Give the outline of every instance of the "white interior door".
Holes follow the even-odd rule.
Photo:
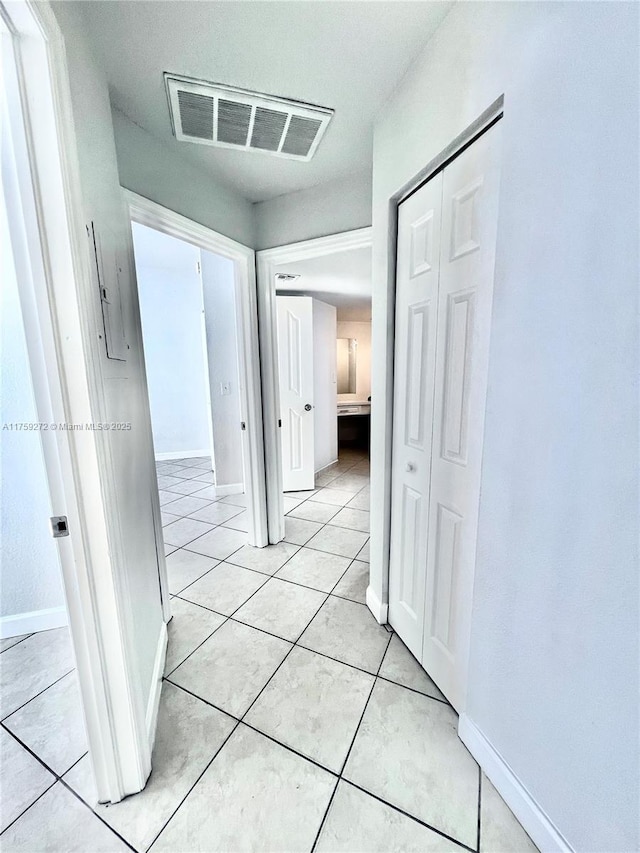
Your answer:
[[[396,292],[394,417],[393,446],[390,598],[389,603],[390,622],[416,657],[421,659],[424,618],[428,526],[437,322],[442,174],[438,174],[399,207]]]
[[[416,458],[415,471],[407,472],[409,448],[394,453],[393,483],[417,473],[418,489],[408,483],[400,495],[393,493],[390,616],[393,625],[455,708],[461,711],[465,700],[478,516],[499,189],[500,124],[486,132],[423,188],[400,207],[400,212],[422,194],[426,216],[430,186],[434,186],[432,199],[441,196],[440,232],[438,274],[420,278],[421,292],[413,296],[417,303],[433,301],[436,292],[435,355],[421,358],[427,375],[422,381],[434,391],[421,405],[420,414],[430,421],[430,465]],[[399,218],[397,310],[402,311],[401,270],[414,262],[415,222],[411,214]],[[409,404],[403,408],[403,389],[397,390],[393,442],[412,434],[412,424],[420,421]],[[410,332],[400,327],[400,339],[396,341],[397,365],[396,384],[412,387],[411,371],[402,363],[402,349],[410,350]],[[413,623],[408,617],[410,599],[408,589],[415,599]],[[422,512],[425,489],[428,496],[428,515],[425,522]],[[394,552],[393,544],[404,539],[410,544]],[[421,510],[404,510],[413,500]],[[421,541],[426,537],[426,559]],[[412,488],[421,496],[414,500]],[[412,538],[412,524],[418,527]]]
[[[427,569],[427,602],[422,661],[426,669],[457,710],[464,706],[475,560],[494,269],[499,183],[500,127],[499,123],[475,142],[445,169],[444,175],[434,422]]]
[[[311,297],[277,296],[277,310],[281,430],[282,450],[283,488],[285,492],[314,489],[314,428],[313,399],[314,384],[313,361],[313,307]]]

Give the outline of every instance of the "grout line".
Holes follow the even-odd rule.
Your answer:
[[[259,729],[254,725],[242,719],[250,710],[251,706],[244,713],[242,718],[236,717],[228,711],[224,710],[218,706],[176,683],[167,678],[164,678],[173,686],[182,690],[215,710],[220,712],[233,719],[237,724],[233,731],[241,725],[251,730],[295,755],[314,765],[323,771],[335,777],[338,782],[339,777],[338,773],[299,751],[293,747],[279,740],[273,736]]]
[[[237,723],[241,722],[240,718],[212,702],[195,693],[191,690],[176,682],[172,681],[170,677],[164,675],[163,680],[170,684],[174,687],[188,694],[194,698],[202,702],[208,706],[230,718]]]
[[[202,778],[239,726],[237,721],[229,733],[220,745],[201,773],[197,778],[166,821],[146,849],[146,853],[152,848],[162,833],[173,819],[188,797]]]
[[[16,647],[18,645],[23,642],[27,639],[32,636],[33,636],[34,631],[24,636],[19,640],[15,643],[7,648],[2,650],[0,654],[2,654],[11,649]],[[12,638],[5,638],[8,639],[14,639]]]
[[[115,835],[130,849],[136,853],[140,852],[123,836],[108,823],[99,813],[76,792],[63,777],[59,777],[59,782],[85,807],[105,826]]]
[[[469,846],[440,830],[436,827],[418,818],[400,807],[385,800],[381,797],[350,780],[341,777],[341,781],[372,797],[372,798],[385,805],[390,807],[401,814],[435,833],[471,853],[477,853],[476,849]]]
[[[345,769],[357,737],[370,700],[376,685],[379,672],[391,641],[391,637],[389,637],[388,641],[375,674],[374,675],[372,684],[355,731],[340,771],[340,777],[342,778]]]
[[[24,816],[26,812],[57,784],[59,780],[54,778],[50,784],[22,811],[0,832],[0,838],[18,821]]]
[[[425,698],[433,700],[450,708],[452,707],[449,702],[416,689],[405,685],[386,676],[378,675],[379,679],[414,693]]]
[[[167,673],[162,677],[165,678],[170,675],[184,663],[214,635],[229,619],[229,617],[225,617],[221,614],[216,614],[222,616],[223,616],[223,621],[200,643],[182,660]],[[201,605],[196,605],[192,602],[187,602],[190,604],[194,604],[194,606],[199,606]],[[179,599],[183,601],[189,601],[184,599]],[[209,611],[213,613],[215,611]]]
[[[311,849],[310,853],[314,853],[316,849],[319,840],[326,821],[341,780],[338,776],[335,786],[325,810],[317,832]]]
[[[122,841],[125,845],[136,853],[138,853],[132,845],[112,827],[87,803],[82,798],[69,784],[63,777],[85,757],[88,753],[85,751],[63,774],[59,774],[52,768],[25,743],[16,735],[2,723],[1,727],[7,732],[37,761],[54,777],[54,781],[28,806],[0,833],[0,837],[18,820],[39,800],[59,782],[77,799],[102,823]]]
[[[2,723],[27,705],[32,701],[42,695],[48,689],[56,684],[76,669],[73,667],[46,687],[31,697],[25,702],[4,716],[0,721]]]

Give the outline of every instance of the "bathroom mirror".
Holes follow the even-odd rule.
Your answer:
[[[337,338],[337,394],[356,394],[356,366],[357,340],[349,338]]]

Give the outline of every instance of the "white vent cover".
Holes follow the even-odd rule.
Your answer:
[[[268,153],[279,157],[307,161],[312,158],[333,114],[333,110],[290,100],[172,75],[164,74],[174,133],[178,140],[229,148]]]

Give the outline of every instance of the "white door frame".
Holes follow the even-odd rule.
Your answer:
[[[131,191],[124,189],[123,193],[129,208],[131,220],[226,258],[234,262],[236,305],[241,419],[247,426],[242,432],[243,458],[247,507],[249,543],[260,548],[268,544],[264,450],[257,307],[256,299],[255,254],[253,250],[235,241]],[[162,542],[162,531],[158,503],[156,525],[156,534]],[[167,589],[166,569],[160,581],[164,599]]]
[[[467,128],[408,182],[398,189],[388,200],[390,212],[389,237],[387,244],[387,284],[380,310],[375,310],[381,297],[374,288],[372,303],[372,343],[379,342],[379,349],[372,357],[372,393],[371,457],[379,463],[371,470],[371,527],[372,531],[370,581],[366,595],[367,604],[380,625],[388,622],[391,507],[391,478],[394,402],[395,303],[396,299],[396,264],[398,217],[398,207],[408,196],[423,185],[503,115],[504,99],[501,95]],[[466,668],[470,651],[468,647],[460,654]]]
[[[31,291],[34,324],[45,356],[36,387],[38,410],[54,423],[87,424],[96,420],[105,421],[102,364],[94,355],[98,315],[90,284],[92,273],[85,228],[79,166],[64,42],[49,3],[14,0],[0,6],[0,12],[13,36],[20,101],[12,116],[11,131],[16,148],[23,147],[17,165],[17,187],[9,201],[12,205],[12,242],[22,254],[21,286]],[[44,453],[54,514],[67,515],[70,537],[57,539],[90,753],[99,801],[116,801],[143,788],[150,772],[155,717],[148,708],[139,682],[130,629],[133,619],[126,571],[113,530],[116,523],[109,445],[102,430],[55,430],[55,447]]]
[[[372,248],[372,226],[363,228],[277,247],[256,252],[258,312],[260,332],[260,352],[262,367],[263,411],[264,415],[264,444],[266,464],[266,488],[269,542],[275,544],[284,538],[284,507],[282,485],[282,465],[279,426],[279,395],[275,272],[277,267],[286,263],[293,263],[360,248]]]

